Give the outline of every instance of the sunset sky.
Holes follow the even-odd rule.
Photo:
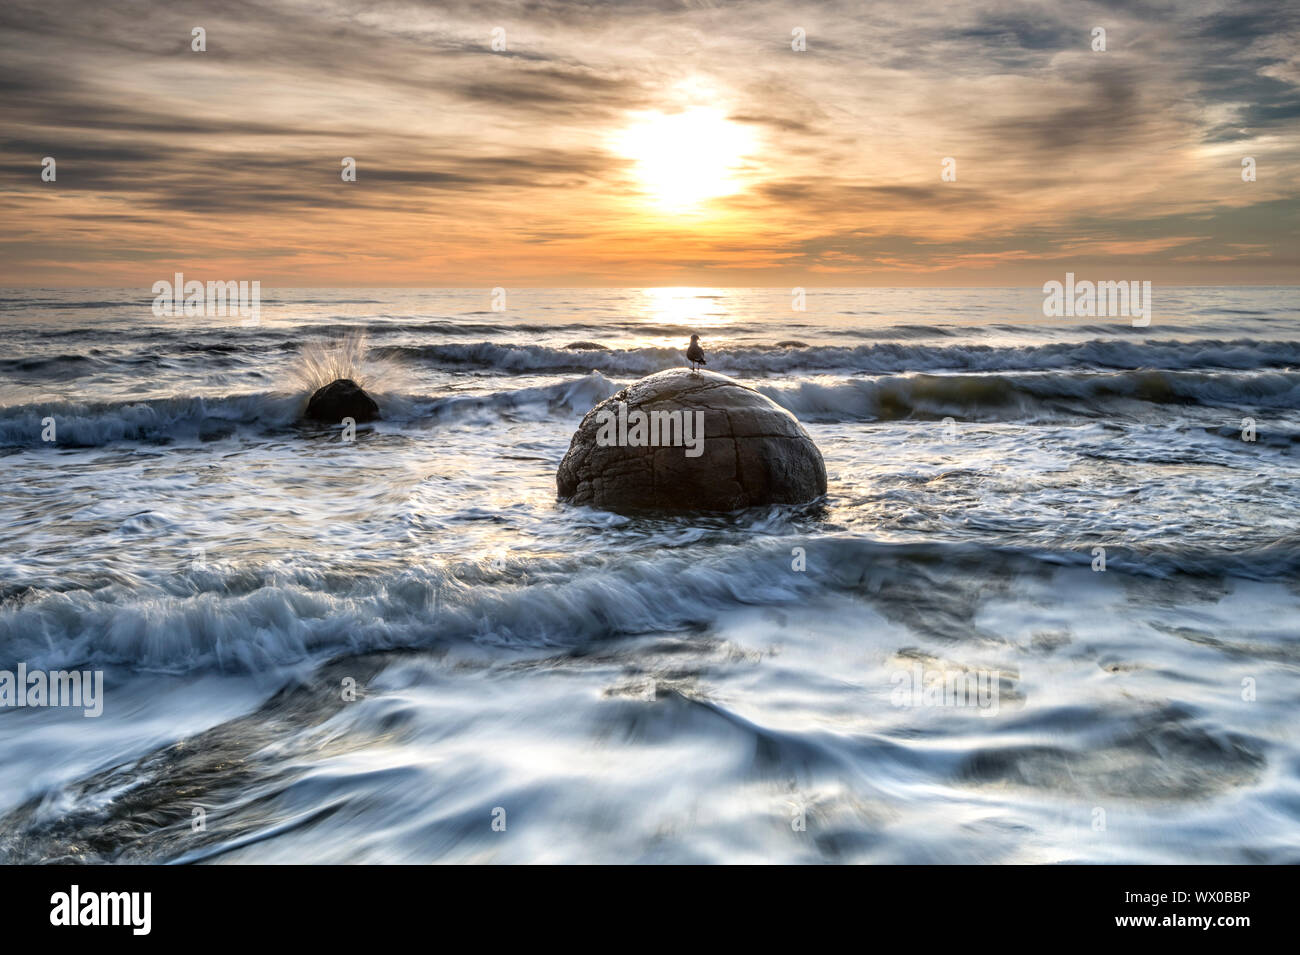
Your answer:
[[[937,0],[886,3],[528,2],[78,2],[7,0],[0,10],[0,216],[2,284],[143,287],[183,270],[189,279],[259,279],[265,286],[1036,285],[1065,274],[1171,283],[1294,283],[1300,275],[1300,7],[1279,3],[1031,3]],[[342,157],[356,158],[357,182],[341,181]],[[1242,182],[1242,157],[1256,159],[1258,181]],[[44,156],[56,159],[57,181],[40,180]],[[206,29],[206,52],[191,51],[192,28]],[[941,181],[943,158],[956,159],[956,182]],[[1106,29],[1106,52],[1093,52],[1093,28]],[[794,29],[806,32],[806,51],[791,50]]]

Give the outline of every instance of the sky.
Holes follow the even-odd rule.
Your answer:
[[[1066,3],[936,0],[881,3],[484,0],[463,3],[129,0],[111,3],[5,0],[0,15],[0,285],[149,287],[158,279],[257,280],[268,286],[1032,286],[1073,272],[1081,278],[1181,284],[1296,284],[1300,271],[1300,4],[1279,2]],[[1243,181],[1244,158],[1254,159],[1256,181]],[[356,181],[344,181],[344,157],[355,160]],[[54,159],[54,181],[42,180],[45,157]],[[205,51],[195,51],[194,28],[203,28]]]

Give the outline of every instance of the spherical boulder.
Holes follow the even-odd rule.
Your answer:
[[[346,416],[358,423],[367,422],[380,418],[378,404],[352,379],[338,379],[318,389],[311,397],[304,414],[307,419],[334,424],[341,423]]]
[[[722,374],[675,369],[645,377],[592,408],[583,419],[557,472],[559,499],[613,511],[725,511],[772,504],[803,504],[826,493],[827,481],[823,457],[797,418],[768,398]]]

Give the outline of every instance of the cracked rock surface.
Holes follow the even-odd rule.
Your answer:
[[[772,504],[803,504],[826,493],[827,480],[823,456],[795,417],[765,396],[719,373],[673,369],[644,378],[595,406],[585,415],[557,472],[557,489],[562,500],[614,511],[657,510],[686,511],[725,511]],[[704,438],[701,456],[688,458],[685,447],[600,446],[597,442],[601,411],[618,412],[618,402],[626,403],[627,411],[703,412]]]

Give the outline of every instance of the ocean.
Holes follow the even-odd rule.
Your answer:
[[[0,706],[0,862],[1300,863],[1300,470],[1300,313],[1294,288],[1156,288],[1148,327],[1123,318],[1044,318],[1041,289],[808,289],[800,312],[789,289],[262,290],[259,319],[154,316],[148,289],[0,290],[0,671],[101,673],[101,707]],[[629,382],[684,362],[696,331],[714,370],[755,388],[797,416],[825,456],[829,494],[813,505],[700,516],[622,516],[556,502],[555,471],[584,412]],[[298,421],[312,388],[341,368],[375,395],[383,418],[354,434]]]

